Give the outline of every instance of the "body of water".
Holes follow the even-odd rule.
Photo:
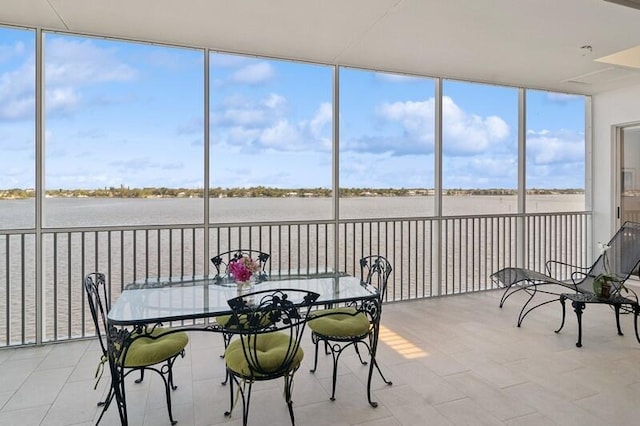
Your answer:
[[[207,273],[208,258],[214,253],[237,247],[262,247],[271,254],[270,265],[274,270],[340,270],[358,273],[357,259],[364,255],[379,253],[388,256],[395,267],[388,293],[389,301],[431,296],[438,285],[444,294],[476,290],[487,284],[488,274],[512,260],[514,225],[497,225],[491,218],[473,226],[448,224],[441,254],[444,263],[440,282],[435,281],[432,248],[435,238],[430,227],[434,209],[434,197],[372,197],[341,199],[340,214],[342,219],[428,218],[409,222],[393,221],[363,225],[356,223],[341,225],[339,241],[333,241],[334,225],[238,226],[211,230],[209,234],[209,254],[204,252],[205,235],[202,229],[180,229],[180,225],[204,223],[202,199],[147,199],[53,198],[44,200],[44,228],[122,226],[175,225],[179,229],[45,232],[42,239],[42,265],[44,340],[55,340],[92,334],[92,327],[83,295],[82,278],[87,272],[102,271],[109,275],[112,297],[117,297],[123,285],[144,277]],[[34,341],[36,320],[36,238],[34,234],[0,235],[0,346]],[[230,198],[211,200],[212,223],[237,223],[329,220],[332,215],[332,201],[325,198]],[[443,198],[443,209],[449,216],[511,214],[517,211],[517,197],[493,196],[453,196]],[[34,226],[34,200],[0,200],[0,230],[29,228]],[[530,196],[528,205],[537,212],[584,211],[584,196],[580,195]],[[553,237],[563,230],[554,229],[540,232],[553,240],[541,242],[550,247],[556,247]],[[535,249],[534,254],[539,257],[564,258]],[[334,265],[333,250],[340,252],[339,265]],[[582,244],[572,237],[573,244],[579,248]]]
[[[104,198],[46,198],[43,207],[44,227],[54,228],[100,226],[194,224],[204,223],[204,201],[200,199],[176,198],[140,199]],[[212,223],[305,220],[327,220],[332,218],[332,200],[328,198],[224,198],[210,200],[210,214]],[[373,197],[345,198],[340,200],[340,218],[347,219],[393,218],[434,216],[434,197],[417,197]],[[513,196],[443,196],[443,214],[447,216],[471,215],[512,214],[517,212],[517,198]],[[35,224],[35,201],[31,199],[21,200],[0,200],[0,229],[12,229],[33,228]],[[528,213],[583,211],[585,196],[580,194],[563,195],[537,195],[527,197],[527,209]]]

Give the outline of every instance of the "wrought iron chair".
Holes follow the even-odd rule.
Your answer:
[[[378,299],[374,304],[370,301],[354,302],[348,306],[331,308],[313,311],[310,315],[309,327],[312,331],[312,341],[315,346],[314,367],[310,370],[313,374],[317,370],[318,356],[318,347],[320,342],[324,343],[326,355],[331,354],[333,359],[332,393],[330,399],[335,400],[338,363],[340,356],[346,348],[353,346],[362,364],[368,364],[361,357],[358,344],[362,344],[367,348],[371,361],[386,384],[391,386],[392,382],[387,380],[382,373],[373,355],[377,344],[377,336],[383,301],[385,296],[389,277],[393,268],[386,258],[376,255],[360,258],[361,276],[362,282],[375,286],[378,292]],[[377,403],[372,401],[368,390],[368,399],[370,404],[376,408]]]
[[[268,280],[268,275],[265,269],[271,254],[262,251],[251,249],[237,249],[218,254],[210,259],[216,270],[216,274],[214,278],[221,283],[233,282],[233,278],[229,274],[229,264],[245,256],[252,258],[258,263],[260,270],[252,277],[256,283],[262,282]],[[219,324],[223,329],[222,335],[225,349],[227,348],[233,335],[233,326],[228,324],[232,315],[223,315],[215,318],[217,324]],[[229,377],[227,373],[222,384],[226,384]],[[225,331],[229,328],[230,332]]]
[[[259,265],[260,269],[254,276],[255,282],[260,282],[268,280],[268,275],[265,269],[271,254],[253,249],[237,249],[218,254],[210,259],[216,270],[215,279],[221,280],[229,280],[229,264],[245,256],[253,258]]]
[[[602,253],[590,267],[579,267],[562,262],[552,260],[545,263],[546,274],[523,268],[510,267],[499,270],[491,275],[491,279],[497,284],[506,287],[498,306],[502,307],[508,298],[519,291],[524,291],[530,295],[519,312],[517,324],[519,328],[524,319],[531,311],[545,305],[559,300],[563,291],[569,289],[578,293],[594,293],[593,283],[600,274],[608,274],[614,278],[615,288],[613,294],[619,293],[624,288],[624,283],[637,268],[640,261],[640,223],[630,222],[625,222],[609,242],[606,252]],[[533,305],[533,299],[538,293],[555,296]],[[559,271],[566,279],[558,278],[557,271]]]
[[[171,424],[178,423],[173,418],[171,404],[171,391],[178,388],[174,385],[172,367],[178,356],[184,357],[184,349],[188,342],[188,335],[184,332],[169,332],[165,328],[144,326],[132,332],[117,328],[107,323],[106,315],[110,309],[109,299],[107,295],[105,275],[101,273],[91,273],[84,278],[84,285],[90,310],[102,351],[100,365],[96,376],[98,381],[107,362],[111,373],[111,383],[107,396],[104,401],[98,403],[103,409],[96,424],[100,423],[103,416],[117,392],[125,400],[125,378],[134,371],[140,371],[140,378],[134,382],[139,383],[143,380],[145,370],[154,371],[160,375],[164,382],[167,407]],[[120,404],[119,409],[121,419],[127,419],[126,404]]]
[[[304,355],[300,345],[308,314],[311,307],[320,295],[310,291],[295,289],[282,289],[278,290],[263,290],[236,297],[227,301],[233,313],[230,321],[234,326],[234,332],[240,337],[228,345],[224,355],[227,372],[232,379],[230,383],[230,409],[224,414],[229,417],[240,396],[243,406],[243,425],[247,425],[252,386],[256,382],[284,378],[284,396],[289,412],[291,423],[295,424],[292,400],[293,377],[300,365]],[[238,395],[234,396],[234,385],[238,386]]]

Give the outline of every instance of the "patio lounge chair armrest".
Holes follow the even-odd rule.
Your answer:
[[[573,285],[577,285],[585,279],[588,275],[588,270],[584,270],[586,271],[575,271],[571,273],[571,280],[573,284]]]
[[[553,269],[557,270],[559,266],[560,267],[564,267],[566,269],[571,269],[573,270],[571,274],[573,280],[573,274],[578,273],[586,273],[589,269],[589,267],[583,267],[556,260],[548,260],[545,264],[545,268],[548,275],[556,277],[556,274],[552,271],[552,265],[556,267]]]

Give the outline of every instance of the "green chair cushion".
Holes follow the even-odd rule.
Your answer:
[[[232,330],[238,329],[235,324],[230,324],[231,318],[232,320],[232,315],[222,315],[215,317],[215,321],[223,327]],[[270,322],[269,318],[266,315],[261,318],[261,325],[266,327]],[[238,320],[242,323],[246,323],[246,315],[240,315]]]
[[[224,327],[225,327],[229,326],[227,325],[232,316],[233,315],[222,315],[215,317],[215,321],[219,324]]]
[[[309,316],[311,318],[308,323],[309,328],[315,333],[324,336],[331,336],[344,338],[352,336],[357,337],[365,335],[369,332],[370,326],[368,317],[362,312],[357,311],[354,307],[341,307],[314,311]]]
[[[280,370],[287,354],[287,350],[290,345],[290,339],[289,335],[278,332],[273,332],[247,337],[241,339],[257,339],[255,343],[256,347],[256,355],[260,366],[267,374]],[[249,367],[249,363],[245,357],[241,340],[237,339],[229,345],[225,352],[224,356],[227,367],[236,374],[246,377],[260,377],[264,375],[253,373]],[[303,358],[304,354],[303,349],[299,347],[293,358],[293,361],[287,370],[291,371],[298,368]],[[253,340],[249,343],[253,346]]]
[[[134,340],[127,352],[124,367],[130,368],[150,366],[164,361],[182,352],[189,340],[187,333],[183,332],[176,332],[167,334],[168,329],[158,328],[152,332],[152,336],[162,336],[157,338],[145,337],[139,337]]]

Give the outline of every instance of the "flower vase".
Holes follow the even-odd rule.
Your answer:
[[[250,281],[236,281],[237,291],[238,295],[241,296],[251,292],[252,284]]]
[[[611,278],[604,275],[600,275],[594,279],[593,284],[593,289],[596,296],[600,298],[609,298],[611,295],[611,291],[612,287]]]

